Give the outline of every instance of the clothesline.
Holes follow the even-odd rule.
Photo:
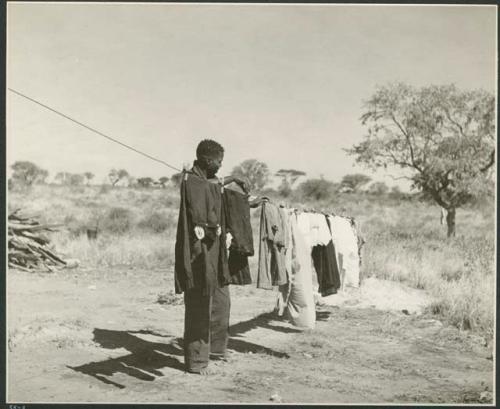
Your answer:
[[[269,199],[265,201],[276,206],[289,210],[293,210],[294,212],[311,213],[322,214],[326,216],[330,215],[331,216],[341,217],[344,218],[348,219],[352,222],[350,223],[355,223],[355,218],[352,216],[348,216],[339,214],[332,210],[326,210],[319,211],[313,208],[299,208],[291,206],[284,205],[281,201],[281,203],[277,203]]]
[[[151,160],[162,164],[176,171],[180,172],[180,169],[162,160],[144,152],[132,146],[121,141],[114,137],[107,135],[91,126],[87,125],[82,122],[51,107],[46,104],[32,98],[12,88],[8,88],[8,90],[19,96],[20,96],[62,117],[84,128],[113,142],[139,154]]]

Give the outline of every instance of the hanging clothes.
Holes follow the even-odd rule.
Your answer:
[[[316,315],[312,281],[311,247],[306,235],[309,231],[303,232],[299,227],[298,221],[301,215],[296,215],[294,212],[290,217],[290,224],[292,236],[292,273],[289,283],[279,287],[280,297],[283,301],[282,305],[281,312],[285,312],[293,324],[298,327],[312,329],[315,327]],[[303,222],[303,227],[308,225]]]
[[[341,285],[339,269],[337,261],[336,253],[326,215],[320,214],[319,215],[324,221],[328,230],[329,239],[326,245],[320,244],[313,247],[312,252],[312,256],[314,267],[316,271],[319,286],[318,290],[321,295],[324,296],[335,294]]]
[[[271,203],[263,203],[261,208],[260,225],[259,256],[259,260],[257,280],[257,288],[268,289],[287,283],[288,279],[287,277],[286,266],[285,228],[284,221],[277,206]]]
[[[294,214],[293,210],[281,207],[279,209],[284,224],[285,238],[285,264],[287,276],[287,283],[278,286],[278,295],[277,299],[276,310],[279,316],[283,315],[288,302],[291,287],[290,283],[292,279],[293,271],[294,249],[291,225],[291,218]]]
[[[235,186],[234,188],[226,187],[223,194],[223,207],[226,224],[226,232],[231,234],[232,238],[229,248],[228,266],[232,284],[244,285],[252,283],[248,260],[248,257],[254,255],[253,237],[250,216],[250,209],[248,201],[248,195],[241,191],[237,191]]]
[[[327,245],[331,238],[331,233],[324,215],[320,213],[308,213],[311,232],[311,241],[312,246],[321,245]]]
[[[358,239],[356,233],[351,224],[350,219],[338,216],[330,216],[329,214],[328,219],[330,223],[333,242],[336,250],[339,267],[341,274],[342,287],[343,286],[359,287],[360,271],[360,263],[358,243]]]
[[[291,223],[290,218],[291,210],[287,209],[283,207],[279,207],[279,210],[283,228],[284,234],[285,258],[285,265],[287,276],[288,281],[292,273],[292,253],[293,241],[291,227]]]
[[[226,231],[232,234],[232,241],[229,249],[250,256],[254,256],[254,246],[250,215],[250,208],[248,200],[249,195],[237,190],[236,187],[230,187],[226,186],[223,194],[224,206],[226,221]]]
[[[310,213],[304,212],[299,212],[296,216],[297,227],[306,243],[311,248],[313,244],[313,238],[311,232]]]
[[[351,224],[357,238],[358,247],[359,263],[361,269],[362,259],[362,248],[365,243],[365,240],[360,233],[360,230],[358,225],[355,219],[351,219]]]

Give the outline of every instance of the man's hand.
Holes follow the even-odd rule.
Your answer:
[[[249,184],[247,180],[242,178],[234,177],[234,182],[238,184],[244,191],[246,193],[250,192],[249,191]]]
[[[228,176],[223,179],[223,185],[225,185],[229,184],[233,182],[237,184],[242,188],[245,193],[249,193],[249,184],[248,180],[245,179],[247,178],[241,178],[234,176],[230,175],[232,176]]]
[[[194,228],[195,236],[196,236],[198,240],[202,240],[205,236],[205,232],[203,228],[204,227],[197,226]]]
[[[249,205],[251,208],[255,208],[259,206],[263,203],[265,202],[269,202],[271,200],[267,197],[263,196],[262,197],[258,197],[250,201],[249,200]]]

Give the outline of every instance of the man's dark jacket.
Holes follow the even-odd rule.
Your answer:
[[[206,177],[195,161],[194,167],[190,170],[183,171],[180,192],[181,199],[175,247],[175,292],[179,293],[195,287],[203,288],[204,293],[209,294],[216,288],[229,284],[230,278],[225,242],[226,232],[222,204],[222,185],[218,183],[212,183]],[[200,240],[195,236],[194,230],[196,226],[203,227],[206,236]]]

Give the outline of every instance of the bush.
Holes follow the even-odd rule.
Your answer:
[[[130,230],[132,223],[133,216],[130,210],[125,208],[119,207],[111,207],[107,212],[104,217],[102,221],[99,225],[105,231],[116,234],[122,234]]]
[[[176,219],[172,213],[160,212],[156,211],[142,218],[138,223],[137,227],[143,230],[148,230],[156,233],[160,233],[165,231],[168,229],[174,229],[176,226]]]
[[[112,188],[111,186],[106,184],[102,184],[99,189],[99,194],[106,194],[110,192]]]
[[[73,237],[77,237],[86,232],[86,228],[85,223],[84,223],[80,220],[77,219],[74,215],[70,214],[65,217],[63,221],[64,226],[65,226]]]
[[[323,179],[309,179],[299,185],[297,191],[298,195],[301,200],[314,200],[318,201],[331,199],[337,190],[337,185],[330,181]]]

